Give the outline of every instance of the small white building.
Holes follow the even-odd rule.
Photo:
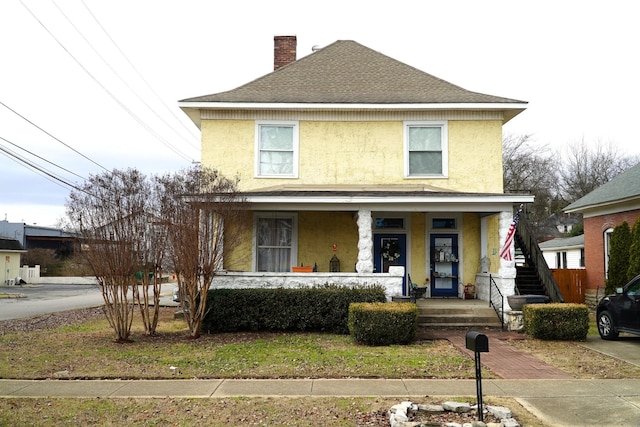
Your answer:
[[[550,269],[570,269],[585,268],[584,235],[563,238],[557,238],[538,244]]]
[[[0,275],[1,285],[13,285],[15,278],[19,275],[20,269],[20,258],[22,253],[26,252],[18,240],[12,239],[0,238],[0,259],[2,263],[2,272]]]

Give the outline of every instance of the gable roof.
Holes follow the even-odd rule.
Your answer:
[[[19,241],[14,239],[0,238],[0,250],[3,251],[23,251],[23,248]]]
[[[206,104],[219,103],[246,104],[250,103],[267,104],[328,104],[355,105],[359,104],[392,105],[419,105],[432,104],[472,108],[474,104],[492,108],[511,110],[505,117],[505,122],[526,108],[526,102],[517,100],[474,92],[467,90],[396,60],[351,40],[340,40],[292,63],[233,90],[181,100],[182,108],[206,107]]]
[[[553,249],[584,248],[584,234],[581,235],[563,238],[557,238],[540,243],[539,244],[540,249],[544,251],[546,249],[550,250]]]
[[[640,199],[640,163],[625,171],[568,206],[563,210],[568,213],[575,212],[583,212],[586,210],[614,204],[621,203],[636,199]]]

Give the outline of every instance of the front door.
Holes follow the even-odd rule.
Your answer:
[[[456,297],[458,294],[459,251],[458,250],[458,234],[431,234],[430,239],[431,257],[430,255],[431,275],[431,297]]]
[[[390,266],[404,266],[406,271],[406,234],[374,234],[374,271],[379,272],[388,273]],[[409,295],[406,286],[406,275],[403,276],[403,295]]]

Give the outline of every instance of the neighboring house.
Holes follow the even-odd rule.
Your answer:
[[[583,214],[586,276],[585,295],[588,303],[594,304],[597,297],[601,297],[604,289],[607,276],[609,257],[609,240],[614,228],[626,221],[632,228],[640,216],[640,164],[637,164],[565,208],[564,211],[568,213],[579,213]]]
[[[37,225],[30,225],[20,222],[14,223],[3,219],[0,223],[0,237],[8,238],[18,240],[25,250],[34,249],[49,249],[54,250],[57,256],[65,257],[72,254],[76,239],[74,235],[57,228],[36,226]]]
[[[540,243],[539,246],[541,250],[549,268],[554,269],[576,269],[585,267],[584,254],[584,235],[562,238],[557,238]]]
[[[2,284],[9,285],[14,284],[14,280],[19,276],[20,270],[20,260],[21,254],[25,252],[20,242],[14,239],[0,238],[0,260],[2,263],[2,274],[0,274],[0,280],[2,280]]]
[[[406,293],[406,271],[415,283],[428,283],[429,297],[460,296],[461,284],[487,282],[491,273],[507,295],[514,292],[515,265],[497,256],[512,221],[514,205],[533,202],[533,196],[503,193],[502,126],[526,108],[526,102],[469,91],[377,52],[354,41],[337,41],[296,61],[296,36],[275,36],[274,71],[230,91],[182,100],[179,105],[202,131],[202,165],[215,168],[227,177],[240,177],[240,190],[251,208],[244,219],[246,232],[239,246],[223,260],[226,272],[216,278],[216,286],[279,286],[316,283],[382,283],[390,294]],[[301,265],[318,267],[314,273],[296,273],[291,270]],[[487,287],[477,290],[480,298],[488,298]],[[482,258],[488,259],[486,273],[480,273]],[[339,274],[333,255],[340,261]]]

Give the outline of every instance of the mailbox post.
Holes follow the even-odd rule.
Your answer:
[[[488,339],[486,335],[473,331],[468,331],[466,334],[466,348],[474,352],[475,356],[475,365],[476,387],[477,393],[478,415],[478,420],[483,422],[483,406],[482,395],[481,372],[480,353],[489,351]]]

